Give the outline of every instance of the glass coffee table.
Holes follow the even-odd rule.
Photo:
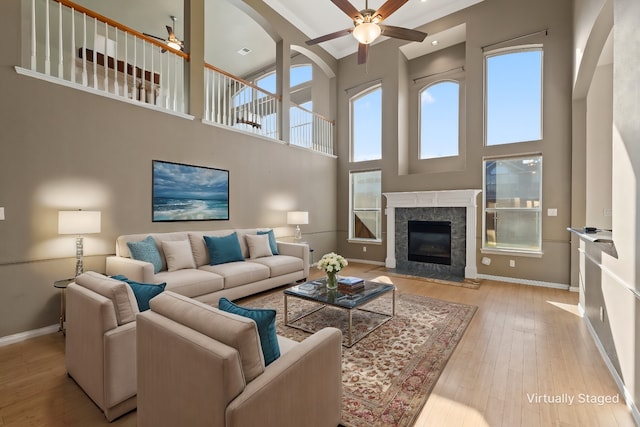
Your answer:
[[[301,321],[312,314],[329,307],[345,310],[347,315],[346,332],[347,338],[345,346],[350,347],[395,316],[396,304],[396,287],[392,285],[368,281],[364,281],[364,288],[356,292],[343,293],[338,290],[326,290],[326,279],[321,279],[300,284],[284,290],[284,325],[313,333],[315,331],[303,325]],[[378,319],[367,326],[366,330],[356,337],[353,332],[354,322],[353,315],[356,310],[375,314]],[[362,308],[373,301],[384,295],[391,293],[391,312]],[[303,311],[293,318],[289,318],[289,298],[312,302],[310,310]]]

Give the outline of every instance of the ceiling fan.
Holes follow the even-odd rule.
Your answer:
[[[148,33],[142,33],[146,36],[154,38],[162,41],[172,48],[178,50],[182,51],[184,48],[184,42],[176,37],[173,28],[175,28],[175,24],[177,19],[175,16],[169,16],[173,22],[173,27],[167,25],[166,28],[169,36],[165,39]],[[167,51],[165,48],[160,51],[163,53]]]
[[[307,41],[306,45],[313,45],[344,36],[352,33],[359,43],[358,48],[358,64],[362,64],[366,63],[368,55],[368,46],[381,35],[398,39],[422,42],[428,34],[420,31],[399,27],[386,25],[382,25],[381,22],[388,17],[409,0],[388,0],[377,10],[368,9],[368,0],[365,3],[365,9],[359,11],[347,0],[331,0],[334,4],[350,17],[353,21],[354,27],[332,33]]]

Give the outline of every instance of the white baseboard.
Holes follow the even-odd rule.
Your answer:
[[[604,361],[621,393],[623,394],[627,407],[629,408],[636,425],[640,426],[640,413],[631,393],[629,392],[608,356],[594,329],[587,316],[583,316],[584,321]]]
[[[23,332],[3,337],[0,338],[0,347],[12,344],[26,340],[32,338],[43,335],[54,333],[59,330],[59,324],[49,326],[38,329]]]
[[[477,278],[497,281],[513,283],[533,286],[537,286],[565,290],[570,290],[570,286],[567,284],[563,284],[550,282],[538,281],[526,279],[516,278],[497,276],[490,275],[478,274]]]

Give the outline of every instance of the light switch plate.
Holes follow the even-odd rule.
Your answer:
[[[5,220],[5,216],[4,207],[0,207],[0,220]]]
[[[557,216],[557,208],[549,208],[547,211],[547,215],[550,216]]]

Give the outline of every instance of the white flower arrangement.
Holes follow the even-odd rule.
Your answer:
[[[347,261],[344,257],[333,252],[326,254],[318,261],[317,266],[318,269],[323,270],[328,273],[336,273],[348,265]]]

